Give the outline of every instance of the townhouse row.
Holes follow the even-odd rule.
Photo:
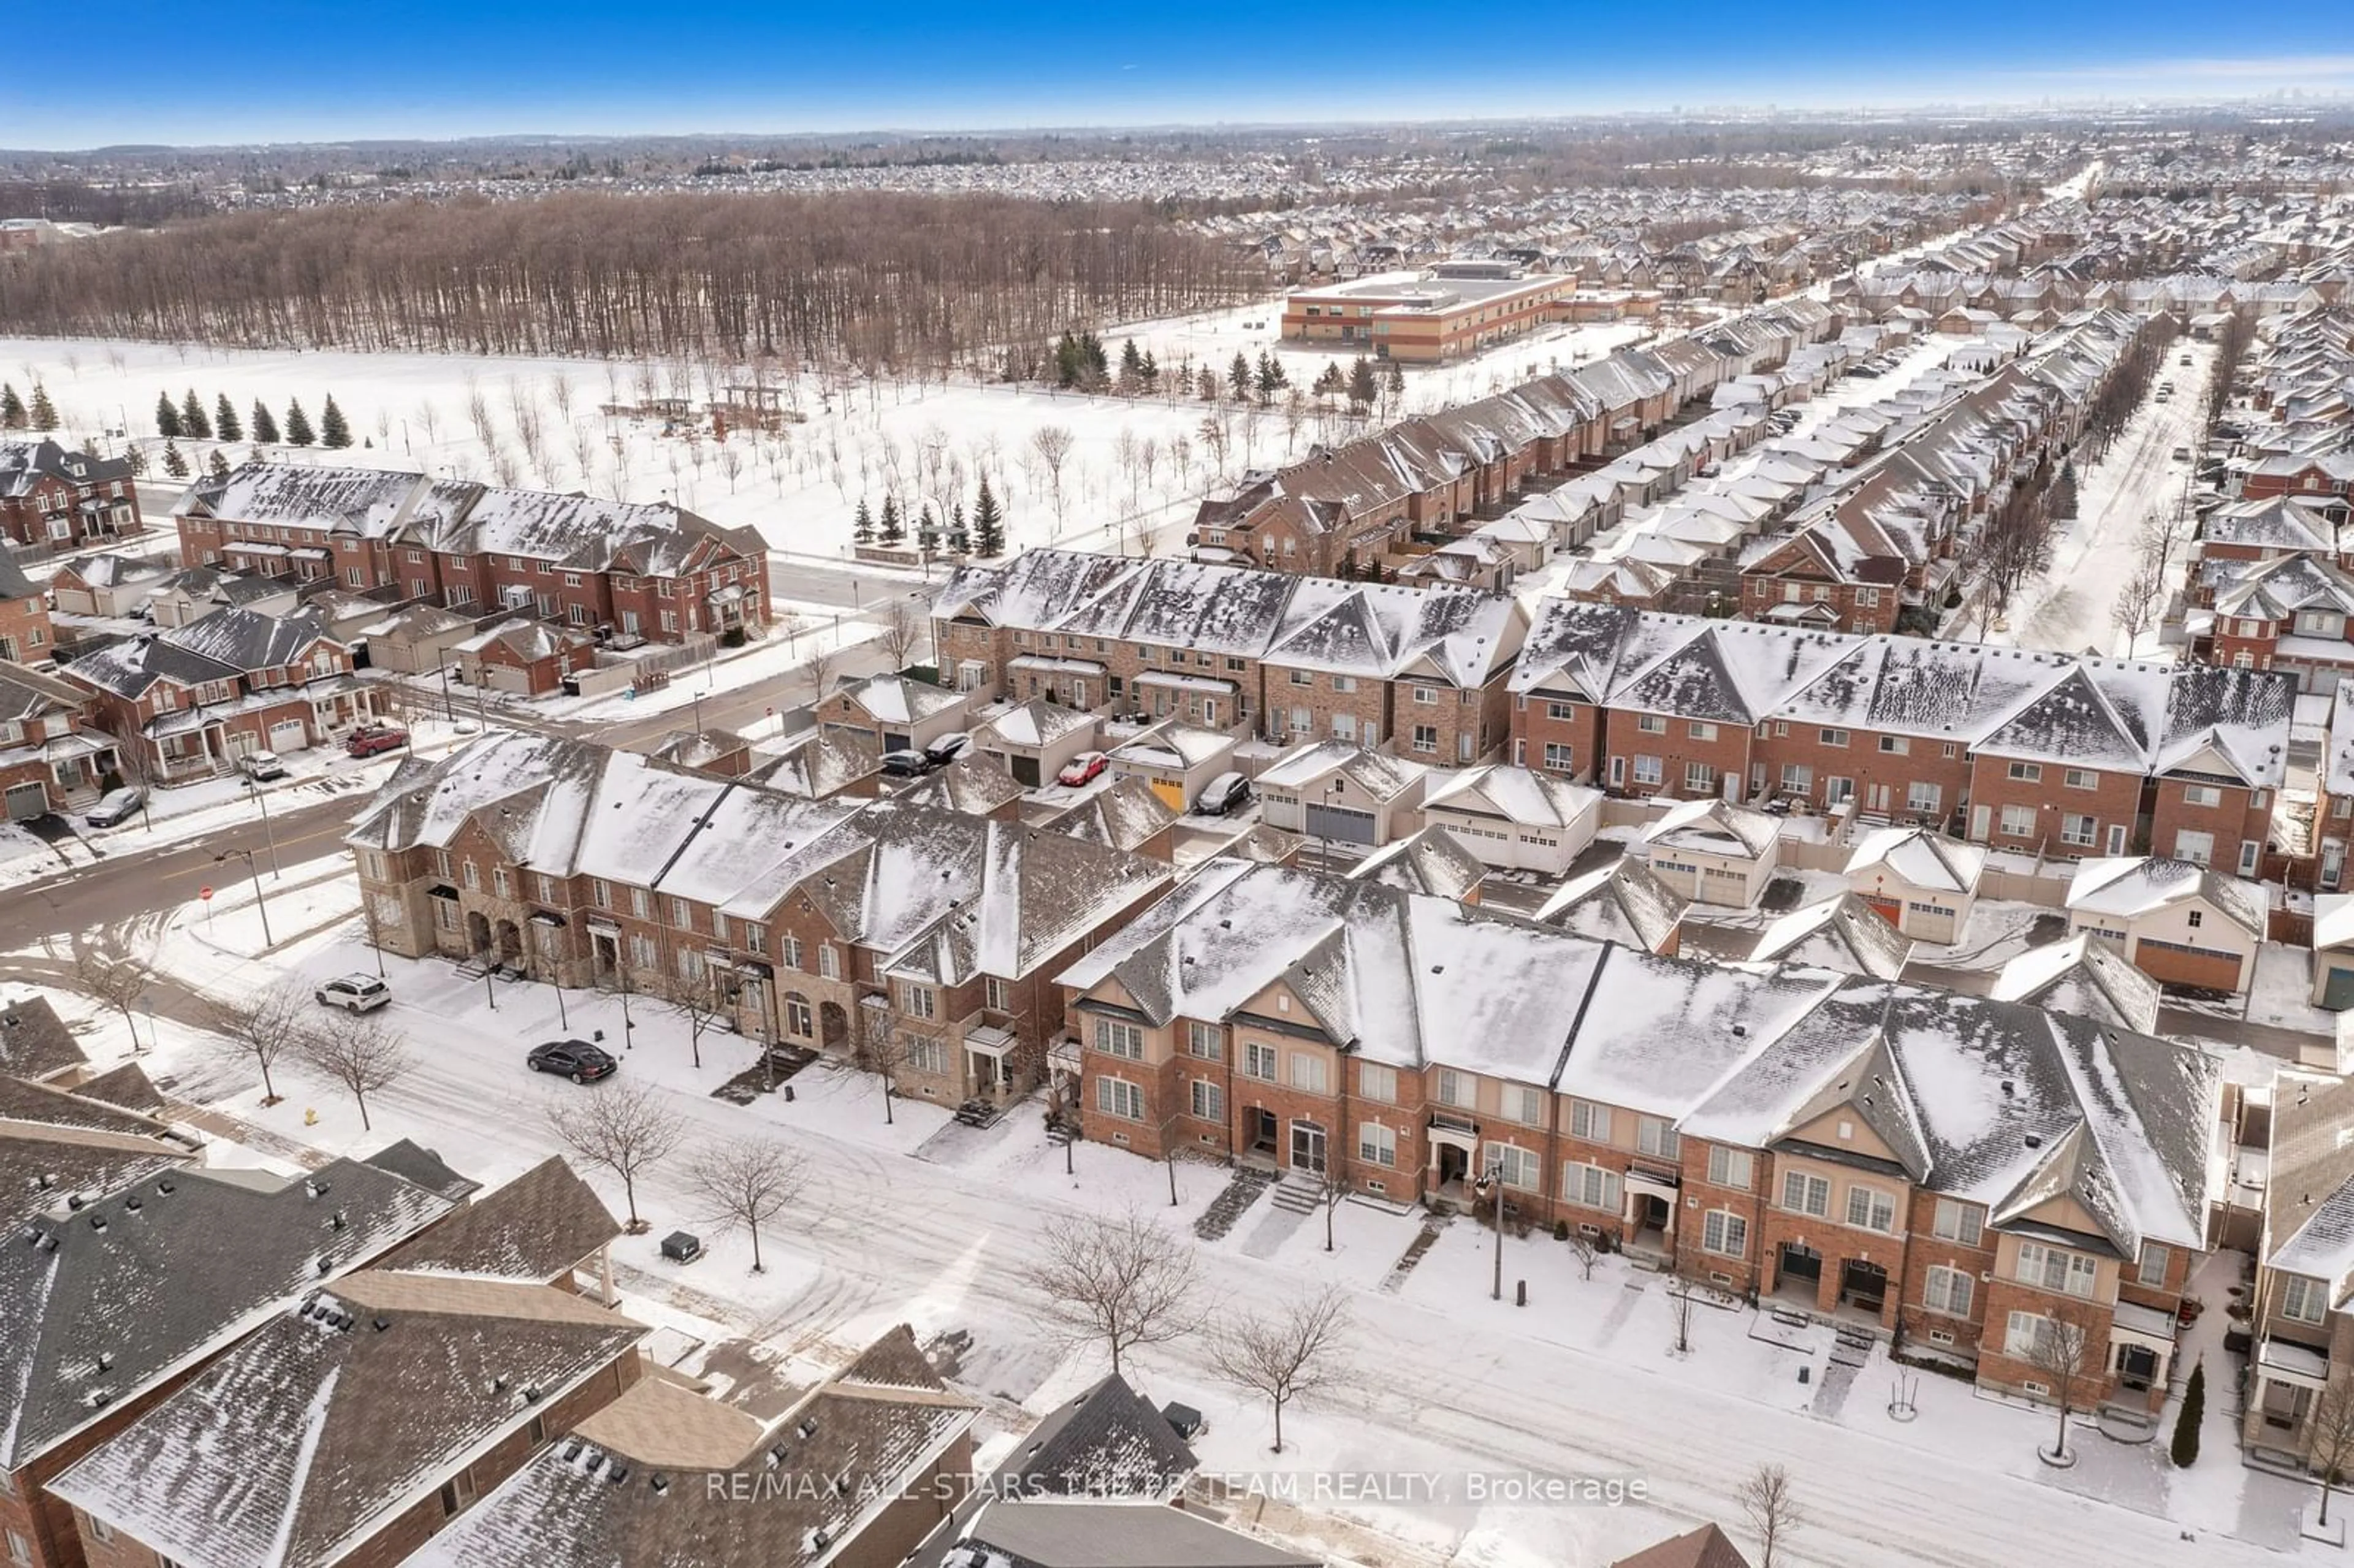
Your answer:
[[[646,504],[496,487],[404,471],[319,467],[253,461],[221,478],[201,480],[174,504],[183,566],[224,566],[301,580],[325,580],[389,599],[429,603],[476,615],[506,609],[621,639],[674,642],[698,635],[754,634],[769,620],[767,546],[752,529],[722,527],[672,503]]]
[[[1320,1189],[1458,1206],[1499,1192],[1511,1215],[1591,1238],[1722,1289],[1891,1335],[1973,1365],[1982,1383],[2038,1397],[2053,1392],[2039,1352],[2063,1320],[2088,1331],[2097,1397],[2151,1413],[2175,1373],[2175,1314],[2207,1231],[2222,1121],[2219,1074],[2200,1053],[2081,1016],[1800,967],[1737,967],[1653,955],[1362,879],[1219,860],[1063,971],[1087,1137],[1152,1157],[1188,1151],[1261,1167]]]

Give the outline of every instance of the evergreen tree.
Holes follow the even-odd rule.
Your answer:
[[[920,550],[928,555],[938,549],[941,529],[928,501],[922,505],[916,535],[917,542]]]
[[[1099,386],[1109,380],[1109,361],[1102,341],[1090,330],[1081,335],[1080,342],[1084,355],[1087,384]]]
[[[895,497],[887,493],[881,512],[878,539],[880,544],[886,546],[896,546],[904,541],[906,535],[904,524]]]
[[[874,541],[875,534],[874,519],[865,499],[862,496],[857,505],[854,517],[854,541],[859,545],[870,544]]]
[[[1199,399],[1205,402],[1214,402],[1217,400],[1219,391],[1217,380],[1214,373],[1206,365],[1199,370],[1197,385]]]
[[[1236,401],[1245,401],[1250,397],[1253,381],[1252,368],[1246,355],[1237,350],[1228,368],[1227,382],[1232,397]]]
[[[321,437],[323,445],[331,449],[343,449],[351,446],[351,434],[345,417],[330,394],[325,399],[321,422]]]
[[[239,441],[243,440],[242,423],[237,410],[226,394],[222,393],[217,398],[214,418],[215,434],[223,441]]]
[[[1263,351],[1258,357],[1256,374],[1256,384],[1262,407],[1269,405],[1275,394],[1288,386],[1288,376],[1283,367],[1270,353]]]
[[[126,449],[124,460],[131,473],[135,477],[144,477],[149,468],[143,450],[135,445],[131,445]]]
[[[160,393],[155,416],[157,433],[169,440],[176,438],[183,433],[180,413],[171,401],[167,393]]]
[[[208,471],[215,480],[225,480],[230,475],[230,468],[225,454],[217,447],[211,453],[208,461]]]
[[[201,440],[209,440],[213,434],[209,418],[195,388],[191,387],[186,391],[182,403],[180,422],[183,431],[189,437]]]
[[[972,543],[974,554],[984,558],[998,556],[1003,553],[1005,545],[1002,514],[985,475],[980,482],[972,516]]]
[[[2201,1424],[2203,1420],[2204,1393],[2203,1359],[2195,1363],[2187,1382],[2170,1446],[2170,1457],[2177,1468],[2186,1468],[2195,1463],[2199,1456]]]
[[[186,459],[177,447],[175,439],[166,438],[164,463],[165,472],[173,478],[186,478],[189,472],[189,467]]]
[[[274,417],[265,404],[257,399],[252,409],[252,438],[255,442],[264,444],[278,444],[281,440],[280,432]]]
[[[1123,391],[1133,391],[1141,388],[1144,380],[1142,357],[1133,339],[1124,340],[1120,361],[1119,379]]]
[[[40,430],[55,430],[60,423],[54,407],[47,394],[45,386],[36,383],[29,416],[31,428]]]
[[[0,384],[0,429],[19,429],[26,428],[27,418],[26,407],[12,385]]]
[[[1075,334],[1067,329],[1057,342],[1055,352],[1056,385],[1066,388],[1076,387],[1084,374],[1086,366],[1085,355]]]
[[[285,425],[286,439],[290,443],[299,447],[308,447],[313,444],[315,437],[313,428],[298,399],[291,399]]]
[[[953,502],[947,539],[949,550],[961,556],[970,552],[971,544],[970,534],[962,501],[959,498]]]
[[[1363,414],[1378,400],[1379,391],[1371,361],[1361,356],[1353,364],[1346,394],[1352,412]]]
[[[1140,375],[1148,392],[1157,387],[1160,376],[1160,369],[1155,355],[1148,350],[1143,352],[1140,365]]]
[[[1402,397],[1405,389],[1405,378],[1402,363],[1394,359],[1388,362],[1387,377],[1388,391],[1394,397]]]

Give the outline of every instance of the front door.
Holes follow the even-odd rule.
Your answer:
[[[1251,1109],[1249,1125],[1252,1130],[1251,1150],[1255,1152],[1272,1154],[1277,1146],[1278,1125],[1275,1113],[1264,1107],[1256,1107]]]
[[[1886,1292],[1887,1272],[1882,1266],[1858,1260],[1849,1260],[1842,1266],[1840,1298],[1843,1303],[1874,1314],[1881,1311]]]
[[[1811,1295],[1819,1282],[1823,1260],[1819,1253],[1810,1248],[1786,1243],[1780,1251],[1779,1279],[1782,1284],[1801,1286]]]
[[[1438,1182],[1442,1188],[1462,1182],[1468,1173],[1469,1155],[1465,1150],[1452,1143],[1438,1143],[1437,1147]]]
[[[1291,1123],[1290,1166],[1295,1170],[1320,1176],[1326,1171],[1326,1131],[1320,1125],[1303,1120]]]
[[[2147,1347],[2129,1343],[2120,1346],[2117,1361],[2117,1372],[2122,1382],[2128,1387],[2143,1390],[2151,1387],[2158,1375],[2158,1359],[2156,1353]]]

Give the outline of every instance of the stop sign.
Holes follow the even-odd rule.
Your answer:
[[[209,885],[199,888],[199,898],[208,902],[213,896],[214,891]]]

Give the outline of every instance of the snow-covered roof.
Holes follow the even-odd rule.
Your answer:
[[[1690,903],[1659,878],[1642,860],[1623,856],[1616,864],[1571,879],[1540,906],[1535,917],[1588,939],[1615,941],[1657,954],[1667,947]]]
[[[1372,799],[1386,801],[1413,792],[1434,770],[1410,758],[1367,749],[1353,741],[1330,740],[1303,743],[1291,748],[1260,772],[1257,781],[1260,789],[1312,790],[1336,776],[1344,778]]]
[[[2005,962],[1988,993],[1997,1000],[2030,1002],[2048,1010],[2073,1013],[2145,1033],[2157,1033],[2162,994],[2159,980],[2128,961],[2115,944],[2091,932],[2081,932],[2058,941],[2027,948]]]
[[[1449,810],[1472,815],[1499,817],[1522,825],[1543,828],[1565,828],[1597,810],[1602,798],[1600,790],[1575,784],[1554,774],[1511,764],[1490,764],[1439,774],[1426,790],[1423,804],[1425,810]]]
[[[1975,892],[1988,854],[1985,846],[1956,841],[1917,827],[1893,826],[1870,830],[1858,835],[1843,873],[1851,879],[1878,866],[1908,885],[1925,890],[1968,895]]]
[[[1642,842],[1649,846],[1752,860],[1763,857],[1777,840],[1781,823],[1772,815],[1712,798],[1678,802],[1642,831]]]
[[[2133,919],[2185,901],[2200,900],[2235,922],[2259,940],[2265,933],[2267,900],[2261,885],[2221,874],[2197,863],[2148,856],[2094,857],[2079,863],[2071,880],[2064,906],[2071,910]]]
[[[1445,827],[1435,824],[1377,849],[1359,861],[1348,873],[1352,878],[1373,880],[1401,890],[1460,900],[1470,895],[1489,872],[1485,863]]]
[[[2340,1077],[2284,1067],[2272,1086],[2273,1127],[2261,1255],[2268,1266],[2321,1278],[2332,1284],[2332,1305],[2344,1306],[2348,1277],[2354,1273],[2354,1142],[2344,1130],[2354,1122],[2354,1086]]]
[[[1869,904],[1851,891],[1797,908],[1771,921],[1761,933],[1748,958],[1756,962],[1775,962],[1863,974],[1884,980],[1899,979],[1909,959],[1914,943]]]

